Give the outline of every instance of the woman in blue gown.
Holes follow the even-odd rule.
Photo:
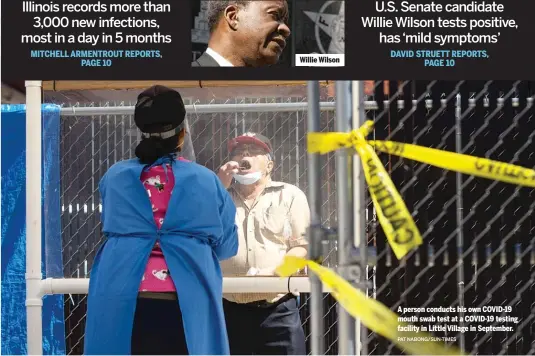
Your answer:
[[[99,184],[102,201],[102,228],[105,240],[97,253],[90,275],[87,316],[85,332],[84,353],[88,355],[105,354],[165,354],[222,355],[230,354],[222,304],[222,275],[218,261],[234,256],[237,252],[238,242],[235,221],[235,206],[226,190],[212,171],[195,163],[176,158],[193,155],[183,101],[179,93],[163,86],[154,86],[139,94],[134,117],[143,137],[136,151],[137,158],[118,162],[107,171]],[[154,246],[160,247],[176,290],[175,298],[144,299],[140,287],[146,266]],[[156,166],[162,166],[167,178],[172,174],[175,181],[161,228],[155,222],[151,202],[140,178],[144,171]]]

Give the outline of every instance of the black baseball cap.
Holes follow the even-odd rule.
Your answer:
[[[186,113],[185,106],[181,96],[176,90],[160,85],[156,85],[147,89],[138,95],[136,106],[135,105],[134,119],[136,126],[144,133],[155,134],[168,132],[175,129],[184,122]]]
[[[228,149],[230,153],[240,144],[253,144],[265,149],[267,153],[272,153],[272,146],[270,140],[266,137],[262,135],[252,132],[248,132],[244,134],[229,140],[228,145]]]

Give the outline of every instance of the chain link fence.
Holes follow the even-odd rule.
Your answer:
[[[370,218],[367,222],[368,242],[377,248],[377,265],[371,278],[375,281],[372,296],[395,311],[401,308],[464,307],[468,309],[464,315],[489,315],[518,317],[519,324],[501,322],[447,322],[434,324],[456,324],[469,329],[465,332],[440,331],[432,334],[455,339],[454,344],[473,354],[534,354],[534,294],[535,252],[533,248],[535,233],[535,190],[459,174],[401,158],[378,153],[412,214],[424,240],[423,246],[399,261],[395,258],[378,223],[370,197],[367,203]],[[534,105],[535,82],[481,82],[405,81],[401,82],[377,82],[370,88],[368,100],[377,101],[377,109],[368,113],[368,118],[375,121],[375,138],[408,143],[508,162],[530,168],[535,166],[534,144],[535,128]],[[403,353],[393,343],[371,332],[368,338],[368,353],[378,355]],[[481,308],[485,306],[511,306],[511,313],[492,313],[472,312],[469,308]],[[484,332],[476,330],[478,325],[512,325],[514,332]],[[433,313],[438,316],[463,316],[456,313],[443,314]],[[422,312],[416,316],[430,316]]]
[[[74,116],[62,116],[61,137],[61,181],[62,227],[64,274],[66,278],[88,278],[95,254],[103,240],[101,231],[98,183],[108,168],[118,161],[135,157],[135,148],[140,139],[140,134],[134,123],[133,115],[101,115],[92,117]],[[271,139],[275,164],[273,179],[296,185],[303,191],[307,192],[306,139],[307,114],[306,105],[304,109],[291,112],[259,112],[199,114],[191,111],[188,115],[197,162],[215,171],[228,160],[227,141],[231,138],[248,131],[260,133]],[[295,88],[276,88],[180,89],[186,105],[221,104],[306,103],[306,86]],[[69,354],[82,354],[87,295],[65,295],[65,309],[67,348]],[[329,155],[324,162],[322,179],[323,203],[322,215],[325,226],[336,226],[336,201],[334,155]],[[105,107],[134,105],[136,93],[128,93],[114,102],[86,102],[83,91],[50,96],[47,101],[52,101],[67,107]],[[329,354],[336,354],[336,304],[329,295],[325,295],[325,336]],[[307,339],[310,337],[308,295],[304,294],[300,296],[302,318]],[[322,126],[325,131],[332,131],[334,127],[334,111],[330,110],[321,113]],[[336,243],[330,246],[329,264],[334,266],[336,262]],[[323,88],[321,100],[325,102],[333,102],[334,98],[327,88]],[[98,93],[105,98],[118,93]]]
[[[368,293],[395,311],[400,307],[453,307],[512,306],[511,315],[519,318],[513,332],[488,333],[473,331],[462,333],[434,333],[439,336],[455,337],[457,347],[462,342],[467,352],[478,354],[533,354],[534,316],[535,222],[533,211],[535,205],[534,190],[458,174],[412,161],[378,153],[414,217],[424,239],[424,245],[401,261],[397,260],[387,244],[368,196],[367,227],[369,246],[377,251],[377,261],[368,275],[374,287]],[[375,121],[374,137],[480,156],[530,167],[535,167],[534,145],[535,125],[533,101],[535,82],[493,82],[391,81],[387,82],[368,82],[366,99],[377,102],[377,107],[367,112],[368,119]],[[87,278],[96,252],[102,241],[98,188],[98,182],[107,169],[117,161],[134,157],[134,147],[140,138],[131,115],[103,115],[91,117],[62,117],[61,180],[63,257],[65,278]],[[265,113],[188,114],[198,163],[215,171],[227,159],[226,144],[228,139],[246,131],[260,132],[272,140],[275,160],[274,179],[293,184],[307,192],[306,139],[306,109],[293,112]],[[306,87],[266,87],[179,89],[187,104],[221,104],[306,102]],[[82,92],[44,93],[47,101],[72,106],[129,106],[135,103],[136,92],[101,91],[88,96]],[[86,306],[86,295],[65,296],[67,350],[69,354],[82,354]],[[334,153],[322,157],[322,218],[325,227],[336,227],[336,192]],[[336,303],[326,294],[324,298],[325,354],[338,354],[337,312]],[[367,342],[369,355],[403,354],[389,341],[370,331]],[[301,295],[301,315],[308,341],[310,337],[309,295]],[[321,111],[321,126],[324,131],[334,131],[334,111]],[[332,241],[325,264],[336,268],[336,243]],[[321,102],[335,101],[331,87],[321,87]]]

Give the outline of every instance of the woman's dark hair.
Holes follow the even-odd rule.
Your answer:
[[[136,148],[135,150],[135,154],[139,159],[141,163],[146,164],[152,164],[158,159],[167,155],[172,154],[178,152],[178,134],[169,138],[164,139],[156,137],[143,138]]]
[[[134,113],[134,120],[136,125],[142,133],[142,140],[134,151],[136,155],[143,164],[153,164],[157,159],[176,152],[178,144],[180,130],[184,128],[184,122],[186,113],[184,104],[181,95],[175,90],[160,85],[156,85],[151,87],[139,94]]]

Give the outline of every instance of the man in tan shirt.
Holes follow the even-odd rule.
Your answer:
[[[230,140],[228,147],[231,160],[220,168],[218,175],[223,184],[227,188],[236,206],[236,223],[238,227],[239,249],[236,256],[220,263],[224,277],[245,276],[275,276],[274,269],[282,262],[284,255],[293,255],[303,257],[307,255],[307,243],[305,235],[310,222],[310,212],[306,196],[298,187],[287,183],[273,181],[270,176],[274,166],[271,143],[266,137],[253,133],[248,133]],[[306,355],[305,339],[298,308],[297,297],[290,293],[285,294],[261,293],[244,294],[224,294],[224,307],[231,352],[234,355],[258,354],[263,355]]]

